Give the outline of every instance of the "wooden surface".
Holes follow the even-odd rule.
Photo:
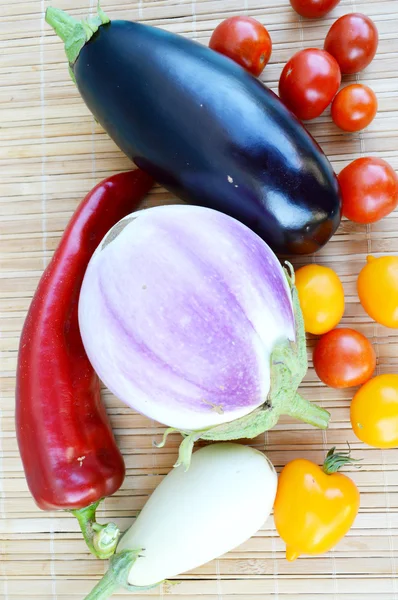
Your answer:
[[[89,556],[73,517],[65,513],[45,513],[38,510],[28,492],[18,454],[14,430],[14,381],[19,333],[35,287],[77,202],[101,179],[130,165],[91,117],[68,76],[62,45],[43,20],[47,0],[0,0],[0,158],[0,228],[1,398],[0,477],[0,598],[6,600],[77,600],[84,597],[104,571],[106,564]],[[355,456],[362,459],[362,469],[350,473],[361,491],[361,511],[350,534],[333,551],[322,557],[301,558],[291,565],[284,559],[284,545],[275,532],[272,516],[256,536],[226,556],[181,577],[179,585],[163,587],[136,598],[174,596],[180,600],[290,600],[294,599],[398,600],[398,450],[383,451],[367,448],[356,440],[349,426],[349,403],[353,391],[342,392],[324,388],[310,368],[302,389],[303,395],[319,402],[333,414],[330,427],[326,434],[301,424],[282,421],[274,430],[254,441],[257,447],[267,446],[269,456],[279,470],[290,459],[301,456],[321,462],[329,446],[351,444]],[[366,132],[354,135],[340,133],[331,123],[328,112],[309,127],[338,170],[358,155],[379,155],[398,168],[398,0],[344,0],[325,21],[304,22],[290,8],[287,0],[140,0],[139,4],[122,0],[104,0],[103,7],[112,18],[136,19],[192,37],[206,44],[215,25],[224,18],[240,12],[256,17],[268,27],[274,43],[273,57],[262,78],[274,89],[284,62],[300,47],[321,46],[328,28],[335,17],[354,10],[364,12],[376,21],[381,36],[376,60],[358,79],[372,86],[378,95],[380,108],[376,119]],[[377,373],[398,372],[398,334],[369,322],[355,295],[355,280],[368,252],[377,254],[398,252],[398,213],[370,227],[343,222],[336,236],[315,259],[336,269],[344,283],[347,303],[343,324],[356,327],[374,341],[378,360]],[[124,529],[175,461],[178,435],[161,450],[153,448],[153,441],[160,438],[163,428],[126,408],[107,392],[104,396],[127,467],[127,477],[120,492],[102,504],[100,519],[115,519]],[[81,17],[94,8],[95,0],[57,0],[56,5]],[[150,202],[174,201],[158,188],[151,196]],[[114,597],[125,597],[126,591]]]

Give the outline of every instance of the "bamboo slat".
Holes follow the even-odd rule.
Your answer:
[[[77,203],[95,183],[108,175],[129,168],[130,163],[95,122],[68,77],[62,45],[42,19],[49,0],[0,0],[0,333],[0,598],[7,600],[78,600],[85,596],[104,572],[105,564],[89,556],[74,519],[66,513],[40,511],[29,494],[17,448],[14,426],[15,369],[20,331],[35,287]],[[356,457],[361,459],[361,469],[346,469],[361,491],[361,511],[351,531],[332,552],[320,557],[303,557],[291,564],[284,559],[284,544],[278,537],[271,517],[254,537],[225,556],[184,575],[176,582],[136,596],[137,600],[170,596],[185,600],[337,600],[398,600],[398,450],[379,450],[366,447],[356,439],[349,425],[349,404],[353,392],[328,389],[317,380],[310,357],[316,338],[308,336],[310,368],[302,386],[302,394],[320,403],[332,413],[331,427],[324,433],[285,418],[272,431],[252,441],[253,446],[266,449],[277,470],[298,455],[320,463],[330,445],[342,448],[349,442]],[[290,8],[288,0],[103,0],[103,7],[112,17],[138,20],[189,36],[206,45],[215,26],[223,19],[238,13],[254,16],[267,25],[273,40],[273,55],[261,79],[275,91],[283,64],[300,47],[321,47],[328,28],[338,16],[357,10],[375,19],[381,39],[377,57],[360,76],[344,76],[344,82],[361,81],[373,87],[379,98],[379,113],[369,128],[358,134],[344,134],[332,125],[329,111],[307,126],[330,158],[337,172],[353,159],[365,155],[379,155],[398,169],[398,55],[398,0],[344,0],[323,20],[307,21],[298,17]],[[398,253],[398,211],[370,227],[343,221],[338,233],[316,258],[295,258],[295,267],[315,260],[333,267],[341,277],[346,292],[346,309],[342,324],[357,328],[371,339],[377,351],[377,373],[398,372],[398,333],[371,322],[358,303],[355,280],[368,254]],[[125,529],[175,461],[180,437],[172,434],[165,449],[156,449],[152,443],[160,438],[164,428],[127,408],[105,389],[103,395],[128,472],[121,490],[102,504],[99,519],[114,520]],[[95,0],[58,0],[55,4],[81,17],[94,10]],[[150,193],[146,206],[177,201],[158,186]],[[124,598],[128,593],[121,591],[113,597]]]

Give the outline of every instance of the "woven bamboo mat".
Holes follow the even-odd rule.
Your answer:
[[[75,206],[90,188],[101,179],[130,165],[91,117],[68,76],[62,45],[43,20],[47,0],[0,0],[0,104],[1,243],[0,306],[1,317],[0,540],[0,597],[5,600],[79,600],[87,593],[105,570],[105,564],[89,556],[73,517],[63,512],[45,513],[36,508],[25,483],[14,432],[14,381],[19,333],[35,287]],[[181,577],[179,585],[165,586],[136,598],[174,596],[182,600],[287,600],[298,599],[398,600],[398,450],[379,451],[359,444],[349,427],[349,403],[352,393],[330,390],[319,384],[311,367],[301,390],[304,396],[317,401],[332,412],[332,423],[327,433],[284,420],[272,431],[253,442],[258,448],[267,445],[269,455],[278,470],[291,458],[301,456],[321,462],[329,446],[344,447],[348,440],[356,457],[362,458],[362,469],[350,473],[361,491],[361,511],[350,534],[331,552],[321,557],[301,558],[291,565],[284,559],[284,545],[277,536],[271,517],[254,538],[225,556]],[[283,63],[299,48],[320,45],[333,19],[352,10],[364,12],[376,21],[381,36],[378,57],[359,79],[372,86],[379,98],[379,115],[367,131],[358,135],[341,134],[331,123],[328,113],[309,126],[338,171],[358,155],[379,155],[398,168],[398,0],[343,0],[328,19],[305,23],[290,8],[287,0],[143,0],[104,0],[103,7],[111,17],[141,20],[206,42],[219,20],[240,12],[256,17],[269,27],[274,44],[273,57],[262,78],[275,90]],[[103,393],[127,467],[127,476],[121,491],[104,502],[98,516],[107,520],[115,519],[124,530],[176,459],[177,435],[163,450],[153,448],[153,441],[160,438],[163,427],[129,410],[107,392]],[[315,259],[334,268],[342,278],[346,293],[345,326],[354,326],[371,338],[378,353],[378,373],[398,371],[398,333],[373,324],[362,311],[355,293],[355,281],[366,255],[398,252],[398,213],[377,224],[369,227],[343,222],[336,236]],[[94,8],[95,0],[60,0],[55,4],[81,17]],[[159,204],[174,200],[163,191],[155,188],[148,201]]]

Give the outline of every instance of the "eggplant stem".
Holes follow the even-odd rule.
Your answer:
[[[73,17],[69,15],[64,11],[60,9],[51,6],[46,9],[45,19],[48,24],[53,27],[56,34],[60,37],[62,41],[66,42],[66,41],[72,33],[75,26],[80,23]]]
[[[127,585],[129,572],[141,550],[125,550],[115,555],[114,555],[110,562],[110,566],[104,575],[90,593],[86,596],[85,600],[104,600],[108,598],[120,587]]]
[[[163,582],[159,582],[153,585],[139,587],[128,584],[128,577],[131,569],[142,551],[142,549],[134,550],[125,549],[111,558],[109,567],[106,573],[84,600],[107,600],[120,586],[132,592],[143,592],[155,588]]]
[[[111,21],[102,10],[98,1],[97,13],[94,17],[79,21],[62,10],[54,7],[48,7],[46,11],[45,18],[46,22],[52,27],[57,35],[61,38],[65,45],[65,51],[70,67],[76,62],[81,50],[84,46],[98,30],[100,26],[108,23]]]
[[[165,445],[167,441],[168,436],[172,433],[176,432],[180,433],[180,430],[177,429],[172,427],[169,427],[164,431],[163,436],[161,442],[153,442],[153,445],[157,448],[163,448]]]
[[[108,598],[120,587],[118,581],[115,580],[114,573],[109,568],[101,579],[88,595],[86,596],[84,600],[104,600]]]
[[[302,397],[300,394],[296,393],[284,410],[283,413],[297,419],[321,429],[325,429],[327,428],[330,416],[329,412],[320,406]]]
[[[193,432],[186,436],[179,446],[179,452],[178,459],[174,466],[175,467],[183,466],[186,472],[189,468],[190,464],[194,445],[197,440],[201,438],[203,431]]]
[[[108,559],[114,554],[120,535],[120,529],[113,523],[109,523],[102,525],[96,522],[96,511],[101,501],[97,501],[87,507],[70,511],[77,519],[85,541],[91,553],[98,558],[103,559]]]

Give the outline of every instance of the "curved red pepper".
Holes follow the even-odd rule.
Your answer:
[[[98,184],[84,199],[72,217],[55,252],[40,281],[28,313],[21,336],[17,370],[16,403],[16,429],[19,448],[29,488],[38,506],[44,510],[62,509],[73,510],[78,518],[89,547],[97,555],[103,554],[100,541],[95,542],[95,532],[105,527],[95,523],[95,509],[102,498],[115,492],[122,484],[125,473],[124,461],[116,444],[108,418],[100,396],[100,383],[86,355],[79,332],[77,311],[80,289],[88,262],[103,237],[116,222],[134,210],[152,186],[152,178],[139,170],[116,175]],[[105,547],[113,533],[107,529],[102,539]]]

